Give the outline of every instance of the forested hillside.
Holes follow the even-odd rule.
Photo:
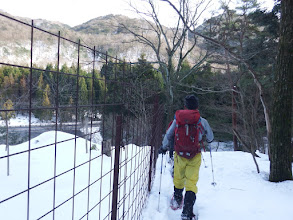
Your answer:
[[[244,8],[237,11],[226,8],[222,15],[210,19],[197,29],[201,32],[222,43],[236,54],[241,55],[241,60],[234,59],[220,48],[206,40],[195,37],[189,32],[190,41],[197,40],[195,52],[200,53],[199,48],[208,54],[200,65],[194,68],[190,57],[182,62],[178,69],[178,78],[172,78],[172,88],[174,88],[174,97],[175,109],[183,108],[183,96],[189,93],[195,93],[199,98],[201,115],[208,119],[215,132],[216,140],[232,140],[232,121],[250,147],[264,146],[264,138],[266,134],[266,127],[263,106],[260,100],[260,95],[264,98],[268,108],[272,107],[271,97],[277,50],[278,34],[279,23],[276,8],[271,12],[262,11],[255,8],[249,12]],[[112,55],[137,62],[130,78],[134,84],[137,73],[142,78],[146,72],[151,75],[152,82],[148,81],[142,86],[156,89],[161,95],[162,102],[167,102],[166,86],[160,73],[147,61],[153,61],[155,56],[151,49],[135,41],[133,35],[119,24],[121,22],[137,30],[141,27],[146,25],[143,20],[131,19],[124,16],[110,15],[98,18],[72,28],[64,24],[42,20],[35,20],[34,25],[51,32],[61,31],[61,35],[73,40],[82,39],[81,43],[91,46],[96,46],[97,50],[107,52]],[[57,90],[53,83],[57,79],[49,72],[56,70],[56,58],[54,54],[56,43],[52,38],[43,38],[41,33],[36,33],[37,38],[36,43],[40,48],[40,57],[37,56],[34,61],[37,66],[44,67],[49,71],[34,73],[33,83],[34,93],[32,94],[34,105],[48,107],[54,105]],[[6,18],[0,16],[0,58],[2,62],[19,63],[29,63],[30,45],[30,28],[16,25]],[[25,108],[28,103],[28,69],[0,66],[0,104],[3,109],[14,109]],[[103,91],[116,90],[109,85],[105,87],[104,80],[106,76],[103,72],[105,65],[95,73],[95,80],[92,84],[92,72],[80,68],[80,74],[87,77],[79,81],[81,104],[88,104],[93,89],[94,100],[98,103],[104,100]],[[74,91],[71,86],[77,83],[70,80],[70,76],[64,75],[60,80],[60,92],[61,96],[60,105],[74,105]],[[64,45],[61,49],[62,54],[66,48],[67,58],[61,65],[61,73],[76,74],[77,70],[72,50]],[[35,111],[35,116],[43,120],[48,120],[53,115],[53,111]],[[71,120],[73,113],[67,112],[60,116],[64,122]],[[253,68],[255,75],[250,74],[243,61]],[[255,82],[255,76],[262,87],[261,93]],[[18,18],[30,24],[30,19]],[[177,79],[188,72],[186,77]],[[147,66],[147,72],[142,68]],[[46,62],[40,58],[44,57]],[[239,144],[239,148],[244,146]]]
[[[142,54],[146,55],[148,59],[152,59],[153,54],[150,53],[150,50],[134,41],[132,35],[128,34],[119,27],[119,23],[123,22],[125,25],[134,26],[146,27],[147,23],[142,20],[136,19],[131,19],[125,16],[119,15],[107,15],[109,16],[100,17],[93,19],[85,23],[72,28],[69,26],[58,22],[54,22],[41,19],[34,20],[34,26],[58,35],[59,30],[61,36],[77,42],[80,38],[82,44],[92,47],[96,46],[96,49],[104,53],[108,52],[109,55],[116,56],[121,59],[127,58],[127,60],[136,61]],[[30,46],[30,27],[19,24],[0,15],[0,58],[3,62],[7,61],[20,64],[29,64]],[[36,31],[34,45],[37,56],[35,56],[34,62],[40,66],[46,66],[48,62],[55,63],[56,59],[55,53],[57,40],[53,37],[46,36],[40,31]],[[63,64],[70,65],[76,61],[74,50],[75,48],[68,47],[67,45],[63,45],[61,49],[61,53],[68,54],[67,59],[63,61]],[[28,24],[31,24],[32,20],[28,18],[16,17],[3,12],[3,14],[15,18]]]

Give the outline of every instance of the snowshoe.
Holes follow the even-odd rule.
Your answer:
[[[181,220],[198,220],[196,215],[194,214],[191,215],[193,216],[189,216],[185,214],[182,214],[181,216]]]
[[[182,209],[181,208],[183,207],[183,203],[184,199],[182,196],[182,199],[179,204],[175,199],[173,194],[171,201],[170,202],[170,206],[172,210]]]

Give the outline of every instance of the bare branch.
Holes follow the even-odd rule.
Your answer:
[[[236,53],[232,52],[230,48],[229,48],[223,43],[210,37],[200,33],[199,32],[195,30],[195,25],[191,23],[190,25],[184,18],[184,17],[173,3],[169,0],[161,0],[161,1],[169,3],[169,4],[178,14],[182,21],[186,27],[188,29],[194,34],[200,37],[201,37],[207,41],[212,43],[222,48],[233,58],[244,65],[252,76],[254,80],[254,82],[259,90],[260,94],[259,98],[260,98],[262,104],[265,117],[267,133],[268,137],[270,136],[271,130],[271,124],[269,114],[266,103],[263,96],[263,89],[261,84],[257,77],[257,75],[249,63],[244,60],[242,56],[237,55]]]
[[[251,150],[252,149],[248,147],[247,143],[244,142],[238,132],[234,129],[233,130],[233,131],[239,141],[241,142],[248,152],[250,152],[252,156],[257,169],[257,172],[260,173],[259,167],[255,158],[255,157],[259,157],[255,152]]]

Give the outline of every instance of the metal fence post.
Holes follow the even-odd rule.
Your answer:
[[[118,190],[119,172],[119,163],[120,147],[121,143],[122,125],[122,116],[120,115],[119,114],[116,118],[116,129],[115,146],[115,150],[114,169],[113,185],[112,202],[112,213],[111,220],[116,220],[117,218],[117,214],[118,196]]]
[[[163,120],[163,114],[161,106],[159,104],[159,99],[158,101],[158,109],[156,123],[157,121],[156,133],[155,140],[154,159],[154,165],[152,166],[156,167],[156,164],[158,156],[158,152],[160,145],[161,147],[162,141],[162,136]]]
[[[89,55],[93,49],[76,41],[61,37],[60,31],[56,34],[35,26],[33,20],[30,24],[0,13],[0,18],[4,17],[12,22],[16,22],[16,32],[22,26],[28,28],[24,36],[30,39],[31,50],[27,52],[29,64],[23,66],[16,60],[12,63],[1,61],[1,66],[8,66],[10,71],[18,67],[22,75],[21,101],[16,104],[15,111],[22,113],[28,113],[28,126],[22,127],[20,132],[26,134],[14,141],[22,141],[22,137],[28,139],[28,145],[25,151],[10,152],[9,139],[6,140],[7,150],[7,155],[0,155],[0,162],[7,160],[8,175],[10,171],[11,158],[18,154],[26,159],[19,164],[25,163],[26,181],[19,191],[10,193],[0,199],[0,206],[6,206],[4,214],[9,219],[13,219],[20,214],[22,219],[28,220],[32,218],[58,218],[65,204],[71,209],[66,214],[71,220],[76,218],[83,219],[91,217],[98,219],[137,219],[141,217],[148,193],[153,183],[157,158],[157,150],[161,142],[162,118],[162,111],[159,96],[155,94],[156,90],[147,87],[141,88],[139,83],[133,83],[133,77],[136,73],[136,64],[129,63],[94,49],[93,56]],[[56,66],[48,65],[44,68],[39,66],[38,61],[33,59],[36,50],[44,46],[35,43],[36,33],[38,39],[47,38],[58,46],[56,55],[57,61]],[[89,138],[90,146],[95,142],[99,143],[98,138],[94,140],[92,135],[102,133],[102,149],[105,150],[105,145],[109,147],[108,154],[111,161],[110,165],[104,163],[104,156],[98,151],[89,151],[87,156],[79,153],[80,148],[84,149],[83,143],[79,144],[81,138]],[[41,155],[41,149],[47,149],[51,152],[43,158],[52,161],[51,167],[53,171],[40,176],[32,169],[40,162],[32,159],[32,155]],[[35,98],[37,91],[42,89],[37,86],[38,79],[43,73],[43,79],[52,91],[48,97],[51,102],[50,105],[43,105]],[[63,154],[58,150],[63,144],[67,144],[73,154],[73,166],[65,167],[60,173],[57,158],[62,158]],[[60,52],[61,47],[75,48],[72,54],[77,60],[77,65],[60,69],[61,61],[68,63]],[[49,187],[48,196],[52,198],[51,202],[36,211],[36,205],[37,193],[42,190],[42,186]],[[71,197],[57,203],[57,198],[62,191],[58,180],[60,176],[68,179],[71,193]],[[55,125],[55,135],[50,143],[42,143],[38,141],[32,141],[36,133],[43,133]],[[48,122],[32,125],[33,114],[37,111],[43,114],[49,111],[51,116],[55,118],[54,123]],[[79,128],[83,110],[90,120],[90,133],[81,134]],[[25,197],[21,204],[25,209],[19,213],[12,212],[14,205],[14,198],[20,198]],[[81,166],[88,175],[86,187],[80,188],[79,173]],[[113,106],[117,108],[117,112],[112,113],[113,119],[106,113],[109,107],[112,111]],[[81,90],[81,79],[86,81],[88,91]],[[68,137],[60,139],[62,135],[59,130],[71,133]],[[119,149],[125,144],[132,145],[125,152]],[[105,181],[108,185],[106,195],[102,192]],[[1,108],[0,112],[6,114],[13,111]],[[79,201],[82,201],[86,209],[77,207]],[[94,120],[96,114],[102,117],[102,122],[98,119]],[[7,124],[7,135],[13,132]],[[113,144],[115,148],[115,157],[111,155]],[[92,60],[92,76],[89,71],[91,58]],[[100,175],[91,175],[97,168]],[[98,197],[94,202],[90,203],[91,197]],[[87,200],[78,195],[87,194]],[[81,92],[85,92],[86,96],[80,97]],[[38,168],[46,164],[44,159],[41,164]],[[100,74],[96,73],[96,68],[100,68]],[[102,125],[93,128],[94,123]],[[136,96],[138,91],[142,96]],[[143,103],[144,111],[140,107]],[[104,211],[104,204],[108,212]],[[148,144],[152,147],[144,147]],[[41,162],[42,157],[38,157]],[[149,101],[152,96],[151,104]]]
[[[153,163],[155,159],[154,150],[155,150],[156,136],[157,129],[158,111],[158,95],[156,95],[155,98],[154,103],[153,114],[152,129],[151,146],[150,160],[149,177],[148,190],[150,193],[151,189],[152,175],[153,165],[154,167]]]

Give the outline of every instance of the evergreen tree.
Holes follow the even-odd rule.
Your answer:
[[[88,104],[88,91],[86,82],[84,77],[80,77],[79,80],[79,105],[84,105]]]
[[[37,86],[36,97],[39,103],[41,103],[42,98],[43,100],[43,96],[45,85],[44,87],[43,73],[41,73],[39,77]]]
[[[266,114],[270,104],[269,94],[271,93],[272,83],[271,78],[275,61],[276,48],[275,44],[276,40],[276,36],[267,31],[270,27],[277,25],[277,17],[259,10],[256,0],[241,0],[237,6],[236,10],[230,10],[227,5],[223,5],[224,13],[216,19],[212,20],[211,26],[210,30],[214,30],[211,36],[227,49],[224,50],[216,45],[209,48],[214,51],[214,55],[210,61],[212,64],[219,66],[222,72],[224,71],[227,76],[227,80],[223,82],[227,89],[230,89],[232,98],[227,104],[234,107],[229,109],[233,117],[233,123],[233,128],[239,132],[245,142],[254,150],[255,148],[263,145],[263,137],[269,133],[269,122],[268,117],[264,117],[264,113]],[[234,120],[237,117],[237,125]],[[266,17],[266,22],[263,21]],[[227,50],[231,51],[228,54]],[[236,146],[237,149],[237,144],[235,140]],[[237,109],[234,103],[236,103]]]
[[[44,91],[45,87],[43,77],[43,73],[41,73],[38,79],[37,83],[37,87],[35,95],[32,97],[34,105],[38,108],[36,109],[38,110],[34,111],[34,116],[40,119],[41,120],[43,120],[43,116],[44,116],[42,112],[43,111],[42,107],[43,105]]]
[[[16,116],[15,111],[3,111],[3,112],[1,111],[0,115],[2,120],[9,121],[10,119],[15,117]],[[12,110],[14,109],[14,105],[12,101],[9,99],[3,104],[2,109],[7,110]]]
[[[8,128],[9,120],[14,117],[15,117],[15,112],[13,111],[1,111],[0,114],[0,119],[1,117],[4,121],[5,119],[6,129],[6,151],[9,151],[8,138],[9,131]],[[2,108],[5,110],[10,110],[14,109],[13,102],[9,99],[4,103]],[[9,176],[9,172],[8,170],[8,174]]]
[[[50,98],[49,100],[50,94],[50,88],[48,84],[47,84],[44,90],[43,94],[42,107],[45,108],[50,107],[51,105]],[[53,115],[52,112],[52,110],[48,109],[42,109],[41,111],[41,115],[42,115],[41,119],[47,121],[47,120],[51,120]]]
[[[94,90],[94,103],[97,104],[104,102],[104,97],[106,92],[105,83],[105,77],[102,77],[100,73],[98,72],[94,74],[93,88]]]

